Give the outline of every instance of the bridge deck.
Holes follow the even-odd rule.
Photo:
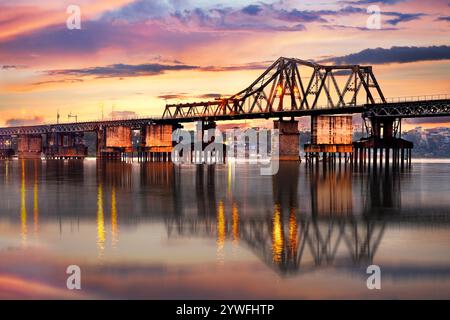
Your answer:
[[[217,121],[255,119],[264,119],[286,117],[298,117],[316,115],[328,115],[351,114],[361,113],[366,116],[383,117],[407,118],[416,117],[431,117],[450,116],[450,99],[441,99],[439,100],[433,100],[400,102],[371,104],[333,108],[323,108],[266,112],[241,113],[231,114],[209,113],[194,115],[165,118],[155,118],[121,119],[114,120],[94,121],[41,125],[14,127],[8,127],[0,128],[0,136],[5,136],[25,134],[43,134],[53,132],[84,132],[95,131],[102,127],[125,126],[137,129],[143,126],[151,124],[172,123],[182,123],[198,121]]]

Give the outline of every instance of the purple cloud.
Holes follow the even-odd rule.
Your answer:
[[[404,63],[421,61],[442,60],[450,59],[450,46],[441,45],[443,46],[417,47],[392,47],[388,49],[383,48],[367,49],[361,51],[357,53],[347,55],[338,57],[329,58],[320,62],[331,62],[337,64],[376,64],[399,63]]]
[[[116,77],[128,77],[151,76],[162,74],[166,71],[174,71],[198,69],[198,66],[180,65],[145,64],[134,65],[124,64],[115,64],[103,67],[96,67],[76,69],[51,70],[47,71],[48,75],[53,76],[57,76],[61,75],[66,76],[74,76],[79,77],[92,76],[97,78]]]

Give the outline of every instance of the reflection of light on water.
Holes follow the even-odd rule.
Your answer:
[[[272,248],[273,262],[277,263],[281,263],[282,258],[284,243],[283,225],[282,225],[280,208],[279,203],[275,205],[274,215],[272,221],[273,225],[272,232]]]
[[[233,203],[232,214],[232,228],[233,244],[237,244],[239,241],[239,215],[238,208],[236,203]]]
[[[298,246],[298,226],[296,216],[295,208],[291,208],[289,219],[289,246],[290,254],[291,256],[295,256]]]
[[[217,258],[219,262],[223,263],[224,259],[223,251],[225,239],[226,237],[226,227],[225,223],[224,206],[223,201],[220,201],[219,204],[217,214],[217,242],[216,240],[217,246]]]
[[[97,245],[99,253],[99,256],[102,256],[105,248],[105,240],[106,236],[105,233],[104,218],[103,199],[103,193],[102,186],[100,183],[98,187],[97,208]]]
[[[39,216],[38,209],[38,176],[37,161],[35,161],[34,164],[34,171],[35,169],[34,176],[33,196],[33,211],[34,227],[34,231],[36,235],[38,232],[38,220]]]
[[[233,173],[234,160],[233,162],[232,159],[229,159],[228,162],[228,195],[231,195],[232,191]]]
[[[115,248],[118,242],[118,232],[117,217],[116,196],[116,190],[114,186],[112,187],[111,198],[111,228],[112,246]]]
[[[5,181],[7,185],[9,180],[9,178],[8,180],[9,176],[9,162],[7,159],[5,162]]]
[[[21,232],[22,244],[26,246],[27,236],[27,222],[26,201],[26,196],[25,175],[25,162],[26,161],[22,160],[21,165],[22,165],[21,178],[21,212],[20,217],[21,215]]]

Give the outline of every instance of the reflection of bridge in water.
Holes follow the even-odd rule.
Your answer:
[[[228,241],[247,247],[266,264],[282,275],[308,272],[327,267],[363,267],[374,262],[388,228],[420,228],[439,227],[450,228],[449,202],[445,198],[441,203],[427,202],[418,207],[411,203],[405,191],[413,183],[413,177],[406,168],[403,172],[383,170],[356,172],[343,165],[334,167],[305,167],[294,163],[281,165],[277,175],[270,177],[233,178],[230,167],[198,166],[187,167],[184,171],[170,163],[141,164],[136,166],[120,162],[97,162],[94,167],[85,166],[82,162],[68,162],[48,161],[44,163],[36,160],[19,162],[17,169],[5,166],[5,181],[11,185],[14,171],[18,173],[20,196],[18,200],[20,205],[15,212],[20,212],[21,234],[24,243],[31,231],[29,217],[32,207],[34,232],[39,233],[38,223],[51,219],[75,221],[96,219],[98,250],[103,253],[110,227],[111,240],[114,246],[119,242],[120,225],[135,225],[141,222],[165,222],[169,237],[204,237],[216,242],[217,250],[222,250]],[[61,177],[69,178],[71,182],[65,192],[57,192],[54,201],[39,203],[39,198],[55,192],[54,188],[47,190],[48,185],[60,185]],[[95,185],[91,200],[74,197],[72,192],[90,185]],[[27,185],[32,186],[32,203],[27,203]],[[45,176],[46,185],[41,184],[41,176],[48,171],[52,174]],[[82,174],[87,170],[95,170],[96,175]],[[235,181],[249,186],[232,185]],[[238,170],[241,176],[246,173]]]
[[[345,166],[333,169],[325,169],[315,173],[314,169],[309,172],[309,178],[311,201],[311,212],[302,212],[298,202],[299,168],[295,165],[281,167],[279,173],[272,177],[273,203],[272,212],[268,214],[247,215],[240,212],[240,207],[235,201],[227,205],[214,191],[209,189],[208,194],[214,193],[215,197],[206,197],[203,193],[197,194],[198,206],[203,209],[203,214],[195,216],[179,214],[166,218],[168,237],[205,238],[215,239],[218,249],[222,250],[226,241],[242,244],[249,249],[267,265],[283,276],[309,272],[328,267],[359,268],[372,264],[387,227],[397,227],[412,226],[418,228],[450,225],[450,218],[448,214],[432,208],[418,212],[412,209],[402,208],[401,193],[400,173],[383,170],[369,173],[361,181],[362,195],[361,204],[354,200],[352,169],[347,171]],[[213,188],[214,184],[209,176],[207,185]],[[197,183],[197,193],[202,189]]]
[[[233,239],[245,244],[265,263],[281,274],[287,274],[312,271],[322,267],[333,265],[349,265],[354,266],[371,264],[384,233],[386,221],[373,221],[353,219],[314,219],[302,217],[297,217],[293,209],[287,220],[282,220],[279,206],[276,204],[273,217],[251,218],[227,221],[219,215],[217,220],[192,218],[167,219],[168,237],[179,236],[217,238],[217,242],[223,242],[227,239]]]

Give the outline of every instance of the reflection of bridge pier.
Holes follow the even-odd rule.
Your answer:
[[[215,184],[215,167],[213,166],[198,165],[195,169],[196,173],[195,180],[196,195],[197,205],[197,210],[198,216],[203,217],[212,217],[216,216],[217,204]],[[206,172],[206,182],[205,179],[205,170]]]
[[[362,194],[366,195],[363,201],[363,214],[367,216],[396,214],[395,213],[401,211],[401,183],[402,175],[397,171],[392,171],[387,168],[379,171],[375,167],[365,181]]]
[[[353,212],[353,194],[352,171],[345,166],[331,167],[326,166],[319,168],[317,166],[315,171],[310,171],[311,203],[311,208],[313,216],[320,217],[337,216],[339,217],[352,216]]]

